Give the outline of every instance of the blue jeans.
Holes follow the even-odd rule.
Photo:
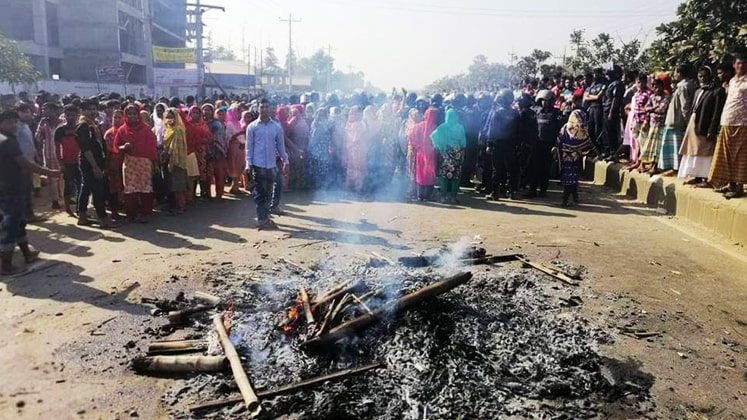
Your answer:
[[[28,242],[26,234],[26,221],[25,212],[27,207],[28,195],[27,191],[17,193],[0,193],[0,211],[2,211],[2,221],[0,225],[0,252],[12,252],[17,244],[24,244]]]
[[[106,205],[105,178],[97,179],[91,170],[85,170],[81,169],[82,181],[77,206],[79,215],[85,215],[87,211],[90,196],[93,196],[93,204],[95,208],[97,216],[100,220],[106,218]]]
[[[262,168],[254,166],[253,168],[255,180],[254,188],[252,193],[256,204],[257,218],[260,223],[269,219],[270,206],[273,201],[273,187],[276,180],[276,168]]]

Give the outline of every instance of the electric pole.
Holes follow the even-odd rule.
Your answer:
[[[205,97],[205,85],[204,81],[205,77],[204,66],[203,35],[203,27],[202,14],[206,11],[202,9],[217,9],[226,12],[223,7],[207,5],[202,5],[199,0],[195,0],[195,3],[188,3],[187,5],[196,8],[191,12],[195,17],[195,26],[194,30],[195,34],[195,61],[197,70],[198,88],[198,96]]]
[[[292,93],[293,87],[292,83],[293,69],[293,55],[292,32],[292,23],[301,23],[301,20],[294,20],[291,13],[287,19],[278,18],[282,22],[288,22],[289,32],[289,43],[287,72],[288,74],[288,82],[289,94]]]
[[[332,58],[331,54],[332,48],[331,44],[329,44],[327,49],[328,57],[327,74],[326,81],[326,92],[329,93],[330,91],[330,82],[333,64],[332,63]]]

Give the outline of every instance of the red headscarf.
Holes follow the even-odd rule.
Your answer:
[[[290,115],[290,111],[289,107],[283,106],[279,106],[276,111],[275,117],[280,123],[284,131],[287,135],[288,126],[288,122]]]
[[[418,123],[415,127],[412,133],[412,144],[416,149],[429,150],[433,148],[432,144],[431,135],[438,125],[438,110],[433,108],[426,109],[426,111],[422,122]]]
[[[130,104],[125,107],[125,123],[118,129],[114,139],[114,148],[117,150],[126,143],[130,143],[132,146],[131,150],[126,153],[134,157],[146,158],[156,160],[158,156],[157,149],[157,139],[151,128],[143,120],[136,105]],[[138,119],[137,123],[130,123],[127,113],[131,110],[138,111]]]
[[[189,108],[187,116],[183,120],[185,126],[186,132],[188,150],[188,154],[195,153],[199,151],[203,146],[209,144],[212,138],[210,131],[202,116],[197,120],[193,120],[191,115],[193,110],[196,109],[201,110],[200,106],[194,105]]]

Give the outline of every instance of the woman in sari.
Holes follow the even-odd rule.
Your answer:
[[[648,75],[642,74],[638,76],[636,84],[636,92],[633,96],[629,116],[628,124],[626,127],[625,136],[628,140],[630,147],[630,166],[627,167],[631,171],[638,168],[641,164],[639,160],[639,151],[642,137],[645,133],[643,128],[648,126],[648,114],[645,109],[650,97],[651,92],[648,86]]]
[[[415,179],[417,186],[417,197],[420,202],[432,199],[433,187],[435,184],[436,162],[435,150],[431,139],[431,135],[438,125],[438,110],[434,108],[429,108],[425,112],[423,121],[417,124],[413,131],[410,142],[415,153]]]
[[[445,117],[445,122],[437,127],[435,131],[431,134],[432,143],[439,156],[437,169],[441,195],[441,202],[447,204],[458,204],[457,195],[459,191],[462,166],[464,158],[464,153],[466,146],[466,136],[464,128],[460,123],[457,111],[452,108],[447,111]]]
[[[592,142],[587,128],[586,117],[583,111],[579,109],[574,109],[571,114],[568,121],[562,128],[558,141],[559,156],[560,160],[561,180],[563,187],[562,205],[565,207],[569,206],[569,199],[572,197],[575,204],[579,204],[578,190],[578,186],[581,170],[581,164],[583,156],[591,151],[595,150],[595,146]],[[574,97],[575,107],[576,108],[580,105],[580,97]]]
[[[288,124],[290,117],[290,107],[284,106],[278,106],[275,112],[275,118],[283,130],[284,141],[286,150],[290,157],[293,145],[289,139],[289,135],[290,129]],[[278,179],[282,179],[282,184],[276,183],[277,184],[275,188],[279,190],[287,190],[289,185],[289,179],[291,170],[290,165],[287,165],[284,171],[279,171],[278,175]],[[278,158],[278,164],[279,162],[279,156]]]
[[[381,143],[382,150],[380,158],[381,163],[380,184],[385,187],[391,184],[397,165],[397,160],[399,128],[398,119],[394,108],[392,104],[386,103],[380,109],[377,116],[381,125]]]
[[[413,136],[415,128],[422,120],[422,116],[417,108],[411,108],[408,114],[408,118],[404,124],[402,132],[402,139],[405,144],[403,150],[406,150],[406,172],[409,183],[408,194],[408,198],[413,199],[417,199],[416,168],[416,155],[413,143]]]
[[[232,181],[229,193],[235,195],[240,194],[239,186],[242,186],[242,175],[245,164],[241,164],[245,161],[244,145],[245,141],[245,133],[242,133],[241,124],[241,110],[238,104],[234,104],[227,110],[225,124],[226,136],[229,140],[228,148],[227,167],[228,175]]]
[[[670,97],[666,87],[666,80],[662,78],[656,78],[653,83],[653,92],[644,110],[647,112],[649,122],[644,141],[641,146],[640,155],[641,164],[638,168],[639,172],[645,172],[651,175],[656,173],[659,150],[663,141],[662,132],[664,125],[667,110],[669,105]]]
[[[362,120],[362,114],[358,106],[353,106],[349,112],[348,121],[345,128],[346,136],[345,146],[346,152],[346,169],[345,186],[349,189],[355,192],[361,192],[363,187],[363,183],[365,179],[367,167],[367,158],[368,146],[365,142],[365,126]]]
[[[182,119],[186,129],[188,153],[188,177],[190,178],[191,192],[187,199],[196,199],[196,190],[198,183],[201,185],[201,192],[204,197],[206,194],[205,179],[201,178],[201,174],[206,173],[205,147],[211,142],[212,136],[203,118],[201,109],[197,106],[191,106],[185,119]]]
[[[305,188],[306,180],[306,157],[309,141],[310,129],[305,117],[303,105],[298,104],[292,106],[290,112],[290,118],[288,121],[287,143],[290,143],[291,147],[288,151],[290,161],[289,188],[301,189]]]
[[[176,108],[168,108],[164,115],[164,138],[163,149],[165,157],[164,161],[166,170],[166,179],[170,194],[172,194],[174,207],[171,211],[177,214],[181,214],[185,211],[188,191],[190,190],[187,169],[188,163],[187,156],[188,154],[186,130],[179,113]]]
[[[329,115],[327,109],[322,107],[317,112],[316,117],[312,123],[311,128],[311,136],[309,146],[309,175],[311,187],[316,188],[328,189],[332,184],[332,172],[335,129],[335,123],[329,119]]]
[[[372,193],[376,191],[381,187],[382,181],[382,141],[381,134],[382,124],[379,120],[375,109],[373,105],[369,105],[364,110],[363,114],[364,134],[364,142],[368,145],[368,149],[366,153],[367,165],[366,177],[364,180],[364,189],[366,193]]]
[[[113,111],[112,116],[112,126],[105,132],[104,137],[106,152],[106,169],[108,184],[108,205],[113,219],[116,221],[121,218],[119,212],[122,200],[123,186],[123,178],[122,171],[124,159],[124,155],[118,152],[114,144],[114,139],[117,132],[124,122],[124,112],[119,109]]]
[[[123,190],[126,213],[130,220],[146,223],[152,214],[153,206],[153,183],[154,163],[158,160],[157,141],[151,128],[143,120],[135,105],[128,105],[125,109],[125,124],[118,129],[114,139],[114,145],[117,151],[124,154],[123,171]]]

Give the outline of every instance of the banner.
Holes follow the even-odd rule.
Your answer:
[[[154,68],[154,85],[160,87],[183,87],[198,86],[198,77],[196,69],[181,69],[159,68]]]
[[[100,65],[96,67],[97,82],[112,83],[122,83],[124,80],[124,70],[122,66],[117,64],[111,65]]]
[[[195,50],[192,48],[169,48],[157,46],[152,46],[154,62],[161,63],[195,63]]]

